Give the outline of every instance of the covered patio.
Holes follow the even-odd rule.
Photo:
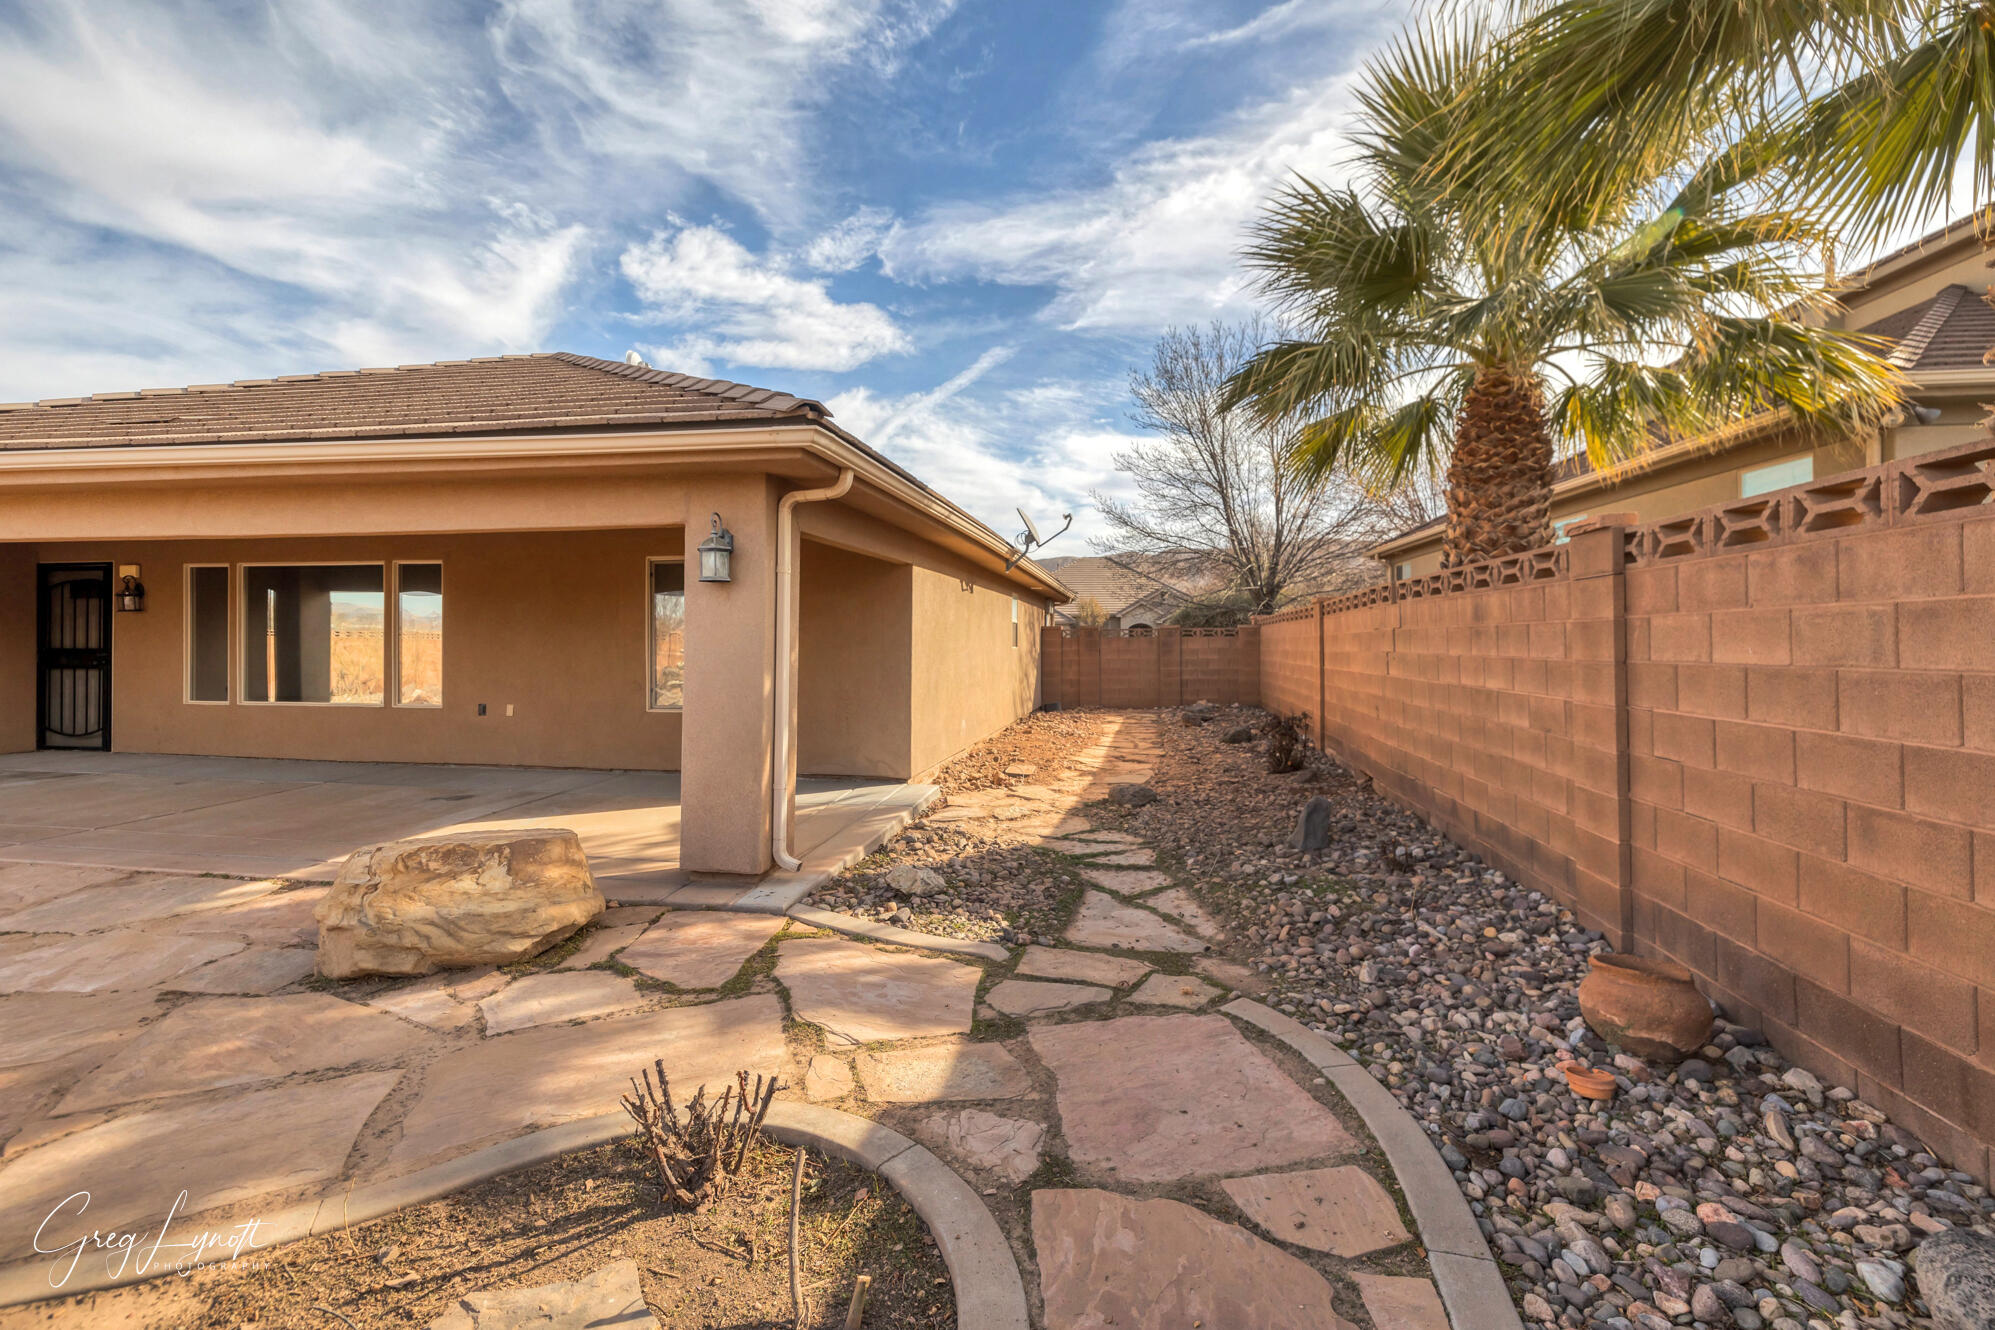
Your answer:
[[[255,879],[329,880],[354,849],[390,840],[474,830],[562,826],[578,833],[605,895],[613,901],[682,904],[781,913],[824,877],[869,852],[935,795],[934,786],[861,778],[801,778],[797,783],[795,847],[803,868],[753,881],[703,879],[680,866],[681,773],[241,758],[52,750],[0,755],[0,864],[40,863]]]

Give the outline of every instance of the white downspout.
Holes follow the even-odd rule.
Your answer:
[[[784,871],[797,871],[802,863],[789,852],[791,795],[789,771],[794,715],[792,664],[796,614],[796,573],[792,563],[794,510],[799,504],[837,499],[849,492],[856,474],[850,467],[842,469],[837,480],[828,487],[786,493],[779,502],[777,530],[775,683],[772,767],[772,858]]]

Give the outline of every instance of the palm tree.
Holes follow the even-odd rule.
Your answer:
[[[1514,60],[1502,143],[1535,142],[1532,163],[1557,160],[1608,123],[1666,151],[1706,123],[1714,106],[1736,126],[1742,150],[1786,171],[1793,191],[1841,214],[1855,238],[1866,239],[1954,201],[1964,165],[1973,206],[1995,201],[1995,0],[1521,0],[1512,7],[1518,25],[1508,41]],[[1475,158],[1498,140],[1457,143],[1457,155]],[[1640,170],[1646,163],[1631,159],[1620,166]]]
[[[1670,437],[1687,437],[1741,415],[1784,406],[1802,426],[1849,422],[1885,409],[1896,395],[1896,375],[1865,339],[1816,327],[1808,319],[1819,282],[1796,265],[1822,237],[1802,212],[1750,207],[1753,166],[1734,152],[1704,161],[1686,151],[1667,163],[1611,123],[1569,150],[1563,178],[1524,189],[1489,127],[1508,125],[1508,50],[1483,28],[1465,23],[1404,40],[1373,66],[1361,88],[1354,183],[1335,188],[1300,179],[1279,194],[1257,225],[1245,257],[1298,336],[1266,346],[1230,381],[1229,396],[1271,419],[1303,417],[1292,460],[1312,475],[1347,469],[1374,484],[1392,485],[1446,461],[1446,564],[1478,561],[1548,544],[1552,461],[1560,448],[1581,449],[1602,466]],[[1650,168],[1639,177],[1612,164],[1646,151]],[[1453,145],[1473,135],[1484,147],[1473,156],[1455,154]]]

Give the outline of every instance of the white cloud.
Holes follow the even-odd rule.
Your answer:
[[[1090,538],[1104,533],[1089,496],[1095,490],[1127,498],[1128,481],[1113,469],[1113,455],[1137,440],[1102,418],[1091,406],[1121,400],[1121,385],[1043,380],[1023,387],[971,395],[967,390],[1010,355],[1006,348],[994,348],[936,388],[900,396],[881,395],[861,386],[834,396],[826,403],[841,426],[890,456],[1008,539],[1020,529],[1015,508],[1023,507],[1046,533],[1058,528],[1065,513],[1075,514],[1074,526],[1048,554],[1086,554]]]
[[[890,76],[908,49],[951,12],[955,0],[503,0],[491,26],[505,91],[557,144],[573,138],[588,156],[666,164],[745,201],[767,220],[794,224],[806,214],[809,191],[798,189],[814,113],[830,98],[829,73],[855,67]]]
[[[973,280],[1054,288],[1045,315],[1065,328],[1150,333],[1168,324],[1243,313],[1251,303],[1237,255],[1248,226],[1271,193],[1292,171],[1333,178],[1343,147],[1344,122],[1350,107],[1349,80],[1339,76],[1238,115],[1210,135],[1149,143],[1129,154],[1098,187],[1021,195],[999,203],[950,203],[896,226],[879,246],[884,268],[895,279],[914,281]]]
[[[622,252],[621,270],[654,317],[675,324],[697,324],[699,329],[655,350],[654,363],[673,368],[703,367],[715,360],[760,367],[846,372],[883,355],[911,350],[911,341],[887,313],[869,302],[840,303],[830,295],[827,280],[795,276],[781,256],[759,258],[718,227],[680,224]]]
[[[134,0],[20,0],[0,9],[0,215],[19,272],[47,291],[66,323],[30,328],[0,312],[0,396],[35,396],[347,365],[543,348],[587,277],[592,295],[609,274],[589,268],[605,237],[693,197],[738,200],[797,231],[814,221],[808,147],[839,75],[885,78],[950,10],[955,0],[502,0],[492,8],[373,0],[296,0],[217,13]],[[709,341],[711,354],[733,347],[773,365],[851,366],[904,343],[890,318],[872,306],[840,307],[821,294],[794,328],[754,333],[737,324]],[[811,250],[832,271],[862,263],[885,219],[863,209]],[[244,313],[219,324],[200,282],[227,292]],[[51,274],[58,256],[79,253],[94,272]],[[13,309],[31,302],[11,286]]]
[[[876,254],[881,241],[890,231],[894,216],[890,209],[866,206],[814,237],[803,246],[800,256],[805,265],[818,271],[833,272],[851,271]]]

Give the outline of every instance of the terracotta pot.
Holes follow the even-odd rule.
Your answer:
[[[1616,1092],[1616,1080],[1610,1072],[1588,1068],[1575,1062],[1568,1061],[1557,1064],[1577,1097],[1595,1100],[1610,1100]]]
[[[1597,1035],[1636,1057],[1674,1063],[1692,1054],[1707,1041],[1714,1021],[1710,1004],[1695,986],[1691,972],[1672,961],[1603,952],[1593,958],[1589,973],[1578,988],[1579,1007],[1588,1025]]]

